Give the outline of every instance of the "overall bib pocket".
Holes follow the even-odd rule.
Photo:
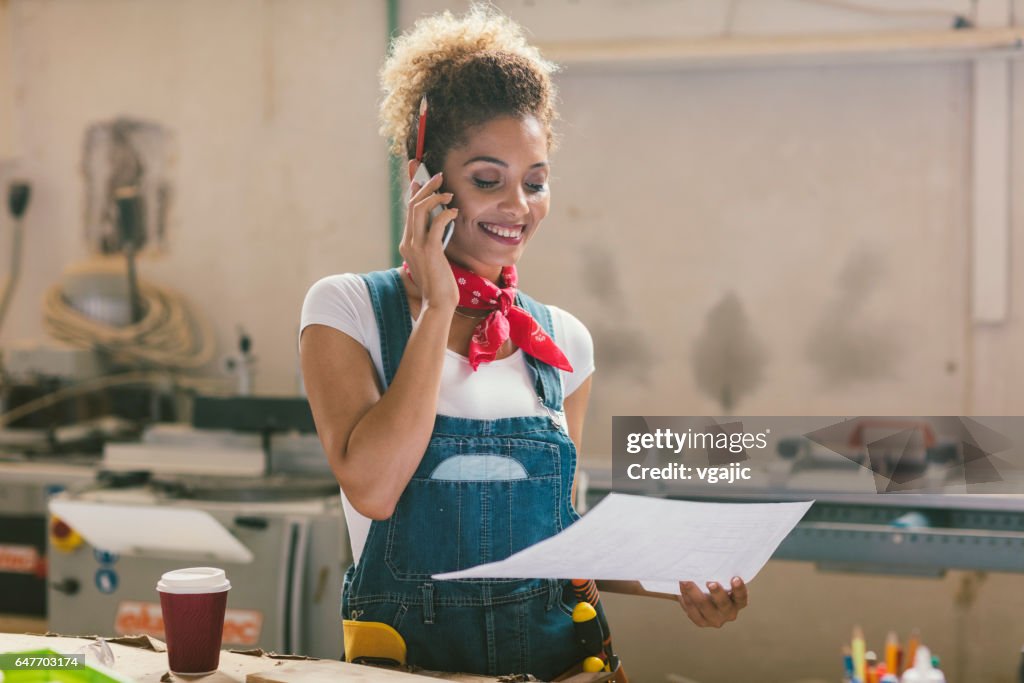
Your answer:
[[[560,449],[556,444],[540,440],[495,437],[490,438],[456,439],[435,438],[431,443],[415,475],[408,485],[388,523],[384,559],[394,578],[401,580],[424,580],[434,574],[468,568],[483,563],[500,560],[561,530],[561,516],[558,509],[560,479],[559,472]]]

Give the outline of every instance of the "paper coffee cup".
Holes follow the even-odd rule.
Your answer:
[[[218,669],[227,597],[231,585],[222,569],[210,567],[195,567],[171,571],[163,574],[157,586],[160,597],[170,672],[177,674],[198,675],[212,673]]]

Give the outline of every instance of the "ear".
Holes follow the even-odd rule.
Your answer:
[[[412,180],[421,162],[420,162],[414,158],[408,160],[408,176],[410,181]]]

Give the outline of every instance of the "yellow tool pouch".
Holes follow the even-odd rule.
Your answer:
[[[362,664],[393,666],[404,666],[406,662],[406,644],[401,635],[389,625],[381,622],[366,622],[350,620],[343,620],[343,631],[345,658],[347,662]]]

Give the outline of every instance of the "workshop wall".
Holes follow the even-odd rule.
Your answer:
[[[1,0],[0,5],[0,48],[0,158],[10,157],[13,149],[14,124],[13,115],[13,68],[12,59],[13,55],[11,35],[10,16],[7,0]]]
[[[553,212],[521,267],[532,292],[579,315],[595,334],[598,368],[586,438],[589,459],[607,460],[611,416],[618,413],[1014,413],[1024,408],[1024,392],[1010,380],[1021,362],[1011,351],[1023,341],[1019,296],[1006,323],[983,328],[971,322],[969,306],[970,65],[955,63],[771,67],[595,73],[569,69],[560,74],[563,146],[555,157]],[[199,2],[157,3],[15,1],[0,5],[10,67],[0,84],[12,97],[2,154],[17,157],[37,186],[27,225],[25,273],[1,340],[41,337],[39,298],[68,266],[86,259],[83,148],[86,127],[123,115],[159,123],[173,134],[172,194],[164,249],[145,254],[139,268],[144,276],[176,287],[214,323],[222,355],[233,350],[239,325],[254,337],[258,393],[296,391],[295,327],[302,296],[309,284],[327,273],[384,267],[389,259],[386,158],[375,128],[376,72],[384,55],[384,8],[370,3]],[[541,42],[657,37],[943,29],[957,11],[970,16],[970,2],[907,3],[907,13],[871,13],[781,1],[644,3],[627,12],[617,3],[502,3]],[[400,2],[403,27],[427,12],[464,3]],[[1024,264],[1021,211],[1014,210],[1012,267]],[[1020,123],[1024,88],[1014,87],[1013,122]],[[1024,143],[1014,138],[1014,169],[1024,157]],[[1002,3],[1007,22],[1020,4]]]
[[[26,222],[23,278],[1,339],[40,338],[42,293],[72,264],[91,258],[85,244],[85,185],[82,168],[85,128],[124,115],[161,124],[174,135],[173,185],[165,250],[144,254],[138,266],[141,276],[175,288],[214,323],[222,355],[234,350],[239,324],[252,335],[258,363],[256,389],[260,393],[292,394],[297,391],[297,314],[307,287],[328,272],[386,267],[389,250],[385,143],[376,135],[377,67],[385,48],[386,18],[376,3],[300,2],[224,2],[138,3],[102,0],[98,2],[11,2],[3,9],[13,66],[14,133],[3,153],[21,158],[23,172],[35,181],[35,193]]]

